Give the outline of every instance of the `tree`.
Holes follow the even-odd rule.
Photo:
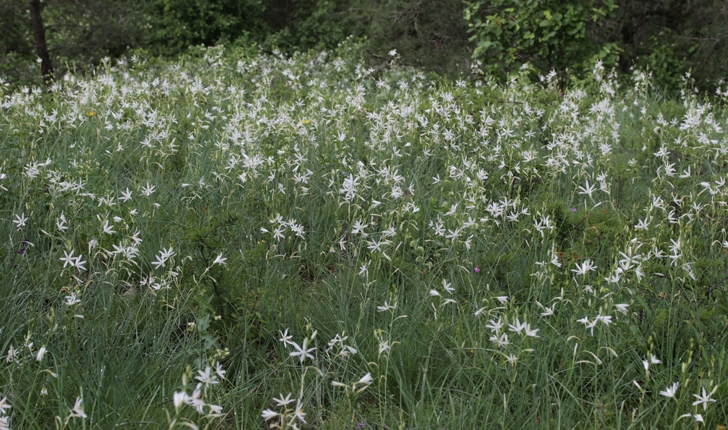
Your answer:
[[[45,29],[42,21],[40,0],[29,0],[30,12],[35,42],[36,53],[41,61],[41,72],[45,83],[48,85],[52,82],[54,73],[47,46],[45,34]]]

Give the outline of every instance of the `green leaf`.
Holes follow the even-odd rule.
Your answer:
[[[638,326],[632,323],[629,327],[631,333],[634,340],[638,341],[643,347],[646,343],[644,338]]]

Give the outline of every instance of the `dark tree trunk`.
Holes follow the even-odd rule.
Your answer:
[[[41,61],[41,70],[44,81],[48,85],[53,81],[53,67],[49,55],[45,35],[45,30],[42,22],[40,0],[29,0],[31,18],[35,41],[36,52]]]

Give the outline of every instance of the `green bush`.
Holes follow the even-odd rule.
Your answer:
[[[62,75],[70,68],[81,70],[97,65],[103,57],[117,58],[129,50],[142,47],[156,55],[175,57],[184,54],[190,46],[236,46],[255,51],[273,52],[277,50],[289,55],[296,51],[333,49],[350,35],[364,41],[364,54],[368,66],[378,70],[392,66],[391,50],[397,50],[397,63],[455,76],[469,73],[474,65],[482,64],[484,72],[503,79],[527,61],[540,76],[556,70],[562,86],[566,85],[566,75],[583,79],[597,60],[624,73],[634,69],[651,70],[655,85],[676,95],[686,73],[691,72],[698,88],[714,91],[717,82],[728,74],[728,64],[723,60],[728,54],[727,10],[722,2],[662,0],[634,2],[623,0],[477,0],[469,1],[373,0],[362,2],[351,0],[111,0],[101,3],[88,0],[54,0],[42,2],[49,50],[57,75]],[[14,0],[0,0],[0,74],[15,87],[39,82],[33,37],[27,3]]]
[[[579,73],[590,70],[595,59],[606,59],[615,64],[616,56],[609,54],[619,53],[619,47],[613,43],[600,41],[600,37],[595,37],[603,27],[607,26],[617,5],[611,0],[580,0],[563,2],[554,0],[543,1],[525,0],[479,0],[469,3],[464,14],[472,34],[470,40],[475,43],[474,58],[484,59],[487,72],[496,75],[506,75],[524,63],[532,63],[540,72],[558,71],[561,82],[565,81],[568,69]]]

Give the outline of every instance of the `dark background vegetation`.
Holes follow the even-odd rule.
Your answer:
[[[481,71],[501,79],[527,61],[533,65],[536,75],[555,70],[566,84],[565,76],[577,76],[589,70],[597,59],[625,73],[634,67],[651,70],[658,86],[669,92],[677,89],[684,74],[690,70],[701,88],[710,89],[728,73],[728,25],[728,1],[706,0],[478,0],[261,0],[44,0],[41,5],[49,52],[57,77],[72,69],[79,71],[95,66],[103,57],[118,58],[133,49],[143,49],[152,54],[167,57],[179,56],[191,45],[218,45],[290,53],[296,50],[330,49],[349,36],[365,38],[365,57],[374,63],[381,63],[391,49],[398,50],[400,63],[454,76],[469,75],[476,59]],[[33,36],[28,2],[24,0],[0,0],[0,74],[13,86],[42,83]]]

